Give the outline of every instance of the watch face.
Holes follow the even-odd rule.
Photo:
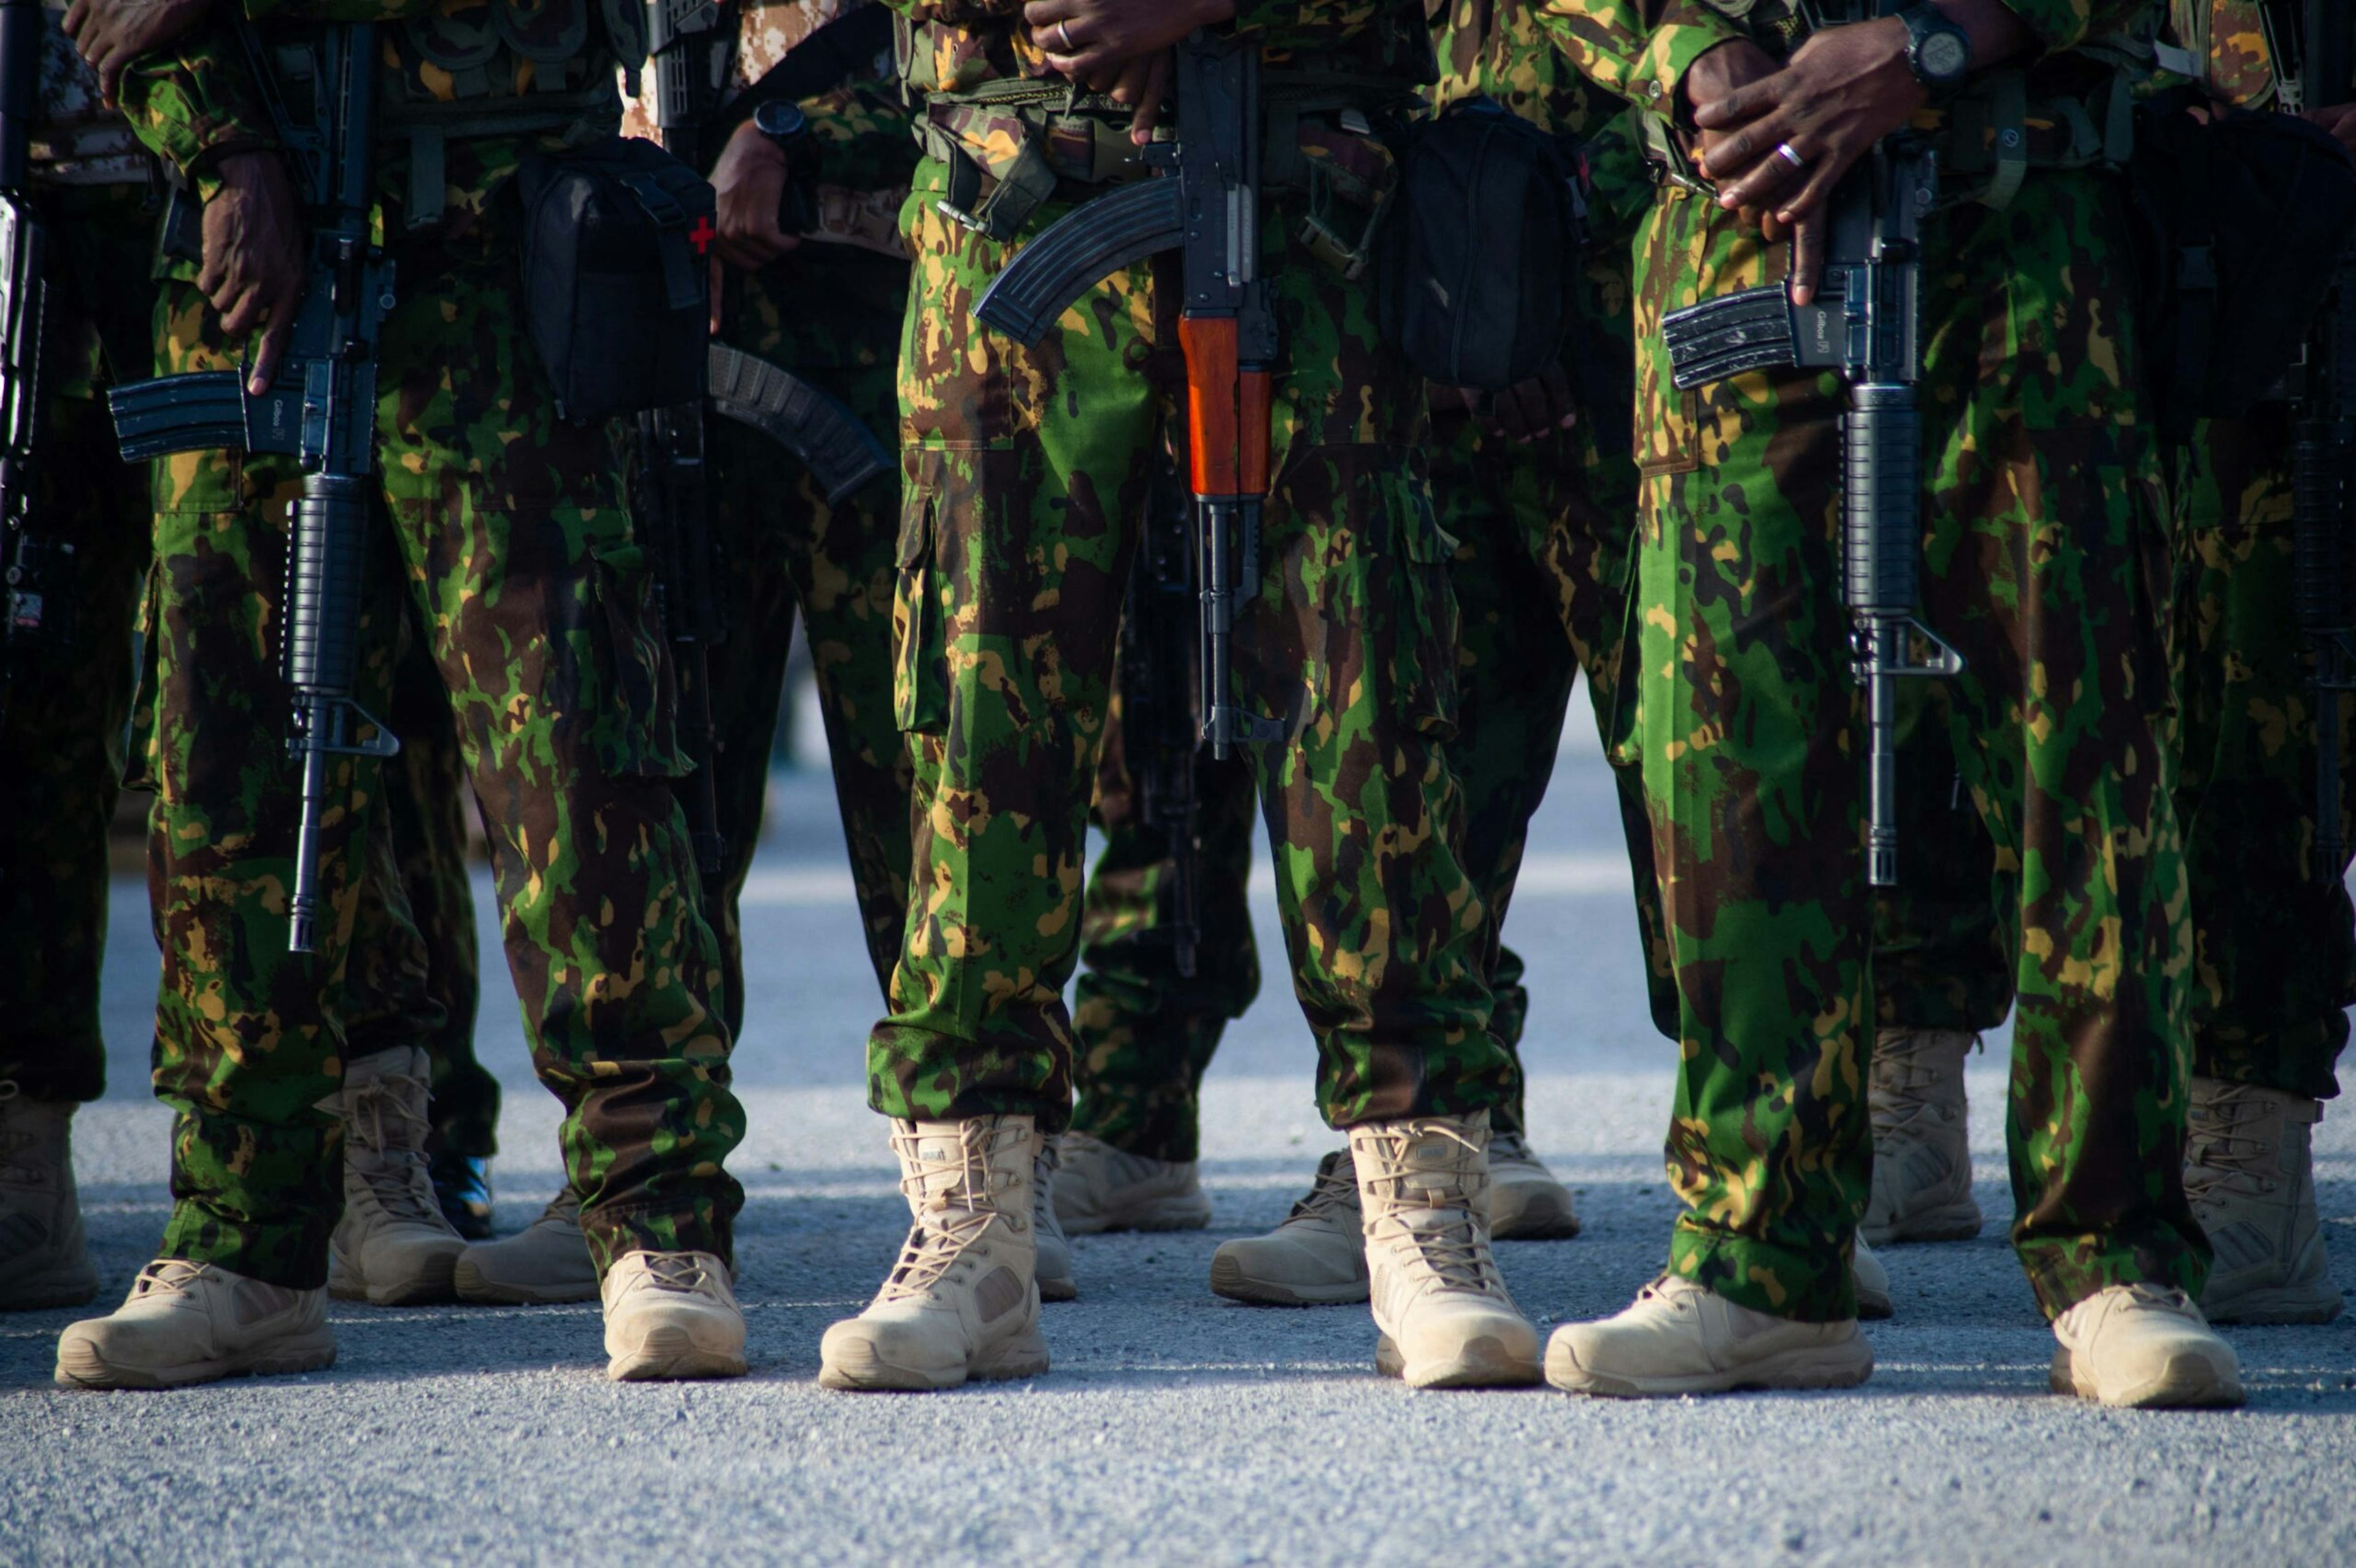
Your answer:
[[[755,127],[763,133],[776,139],[790,136],[801,132],[806,123],[806,116],[797,104],[782,101],[771,101],[761,105],[755,112],[754,117]]]
[[[1968,68],[1969,49],[1967,40],[1958,33],[1944,30],[1932,33],[1922,40],[1919,52],[1919,62],[1922,74],[1935,80],[1947,81],[1960,78]]]

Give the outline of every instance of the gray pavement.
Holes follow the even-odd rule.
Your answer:
[[[1077,1240],[1083,1299],[1047,1309],[1055,1371],[1037,1381],[916,1397],[830,1394],[815,1385],[819,1334],[865,1301],[903,1230],[880,1124],[863,1108],[860,1040],[876,1008],[822,784],[783,774],[747,916],[752,1018],[735,1060],[752,1129],[734,1166],[749,1191],[738,1243],[755,1373],[731,1384],[614,1386],[604,1381],[595,1308],[332,1308],[342,1356],[330,1372],[159,1394],[66,1393],[48,1385],[54,1334],[78,1312],[0,1317],[0,1561],[743,1558],[804,1562],[1417,1562],[1469,1555],[1502,1561],[2348,1561],[2356,1557],[2356,1325],[2233,1332],[2254,1396],[2238,1413],[2103,1413],[2044,1392],[2051,1339],[2002,1239],[1888,1251],[1898,1318],[1869,1328],[1879,1370],[1863,1391],[1628,1405],[1529,1392],[1414,1393],[1374,1376],[1365,1309],[1252,1310],[1212,1298],[1204,1278],[1215,1243],[1275,1223],[1331,1137],[1309,1102],[1309,1048],[1280,988],[1237,1029],[1206,1083],[1205,1177],[1218,1209],[1207,1233]],[[1532,965],[1531,1120],[1537,1147],[1578,1192],[1588,1230],[1573,1243],[1504,1244],[1502,1264],[1523,1307],[1544,1322],[1616,1311],[1657,1268],[1673,1205],[1659,1162],[1674,1057],[1647,1024],[1606,775],[1586,738],[1566,751],[1508,933]],[[78,1121],[85,1213],[112,1296],[147,1258],[166,1212],[166,1117],[146,1096],[144,1071],[155,962],[138,883],[119,886],[107,985],[113,1090]],[[524,1224],[557,1186],[553,1102],[533,1083],[493,953],[480,1049],[510,1089],[498,1168],[503,1228]],[[2339,1284],[2356,1293],[2356,1119],[2335,1115],[2320,1129],[2319,1161]],[[1993,1216],[2008,1212],[1999,1125],[2001,1040],[1971,1071],[1979,1200]],[[1264,889],[1257,923],[1264,953],[1280,952]]]

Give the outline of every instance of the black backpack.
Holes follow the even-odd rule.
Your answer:
[[[2139,290],[2139,342],[2163,436],[2182,441],[2201,418],[2240,418],[2276,391],[2301,350],[2356,224],[2356,166],[2329,133],[2291,115],[2222,107],[2189,86],[2162,92],[2139,109],[2131,173]]]
[[[1569,320],[1585,213],[1578,157],[1567,139],[1548,133],[1486,98],[1472,98],[1417,126],[1408,140],[1396,207],[1387,227],[1377,292],[1378,319],[1385,338],[1430,381],[1493,391],[1510,388],[1558,360]]]
[[[580,149],[525,158],[515,181],[523,209],[525,312],[530,336],[554,382],[562,417],[586,421],[701,400],[707,389],[709,245],[716,214],[716,193],[694,170],[648,140],[615,137]]]

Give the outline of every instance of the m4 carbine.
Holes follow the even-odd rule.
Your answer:
[[[1201,633],[1202,736],[1223,761],[1238,746],[1281,739],[1284,726],[1239,706],[1232,688],[1232,638],[1236,610],[1253,592],[1262,507],[1270,483],[1271,372],[1280,343],[1268,281],[1259,272],[1261,108],[1258,41],[1196,32],[1176,48],[1175,82],[1181,139],[1141,149],[1160,176],[1124,186],[1056,220],[1015,255],[977,301],[976,318],[1025,345],[1034,343],[1083,293],[1108,275],[1161,251],[1179,250],[1183,301],[1178,331],[1187,367],[1190,481],[1195,516]]]
[[[1935,153],[1922,137],[1903,130],[1886,137],[1846,176],[1831,195],[1826,265],[1815,298],[1805,307],[1792,304],[1786,284],[1764,284],[1668,314],[1663,325],[1676,388],[1687,390],[1747,371],[1776,368],[1838,368],[1848,386],[1842,422],[1843,598],[1852,618],[1853,668],[1865,686],[1869,730],[1868,868],[1871,886],[1897,883],[1897,678],[1952,675],[1961,672],[1963,659],[1917,619],[1923,485],[1921,426],[1914,387],[1919,379],[1920,219],[1936,196]],[[1919,636],[1931,655],[1918,663],[1912,647]]]
[[[43,420],[41,362],[46,309],[45,231],[30,200],[29,146],[33,123],[39,112],[39,67],[44,25],[40,0],[0,0],[0,648],[16,655],[39,645],[70,643],[70,599],[53,580],[74,552],[75,541],[33,531],[33,473]],[[6,685],[0,683],[0,705],[5,705]],[[16,661],[0,659],[0,674]]]
[[[2291,472],[2294,514],[2294,613],[2312,653],[2318,750],[2315,786],[2318,824],[2310,874],[2324,884],[2340,880],[2347,850],[2341,831],[2341,696],[2356,689],[2356,553],[2349,536],[2356,521],[2356,241],[2340,255],[2329,292],[2310,332],[2305,356],[2287,379],[2293,421]],[[2356,11],[2344,0],[2304,0],[2297,8],[2296,37],[2290,36],[2290,5],[2269,0],[2263,14],[2275,51],[2279,107],[2292,112],[2345,105],[2352,97],[2351,77],[2356,74]]]
[[[372,24],[325,27],[309,39],[316,66],[306,115],[294,116],[247,29],[240,27],[295,180],[308,228],[308,272],[286,355],[266,393],[251,394],[243,370],[189,373],[123,384],[109,399],[124,460],[137,463],[179,452],[228,449],[295,456],[304,471],[302,491],[291,512],[282,660],[294,702],[290,752],[302,766],[299,829],[288,941],[292,952],[313,952],[319,909],[319,859],[329,756],[390,757],[399,750],[391,731],[355,701],[367,524],[374,504],[377,352],[381,322],[393,304],[393,268],[370,243],[379,58]],[[273,37],[273,53],[283,56],[290,41]]]

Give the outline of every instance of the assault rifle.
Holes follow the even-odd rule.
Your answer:
[[[1793,304],[1783,283],[1747,289],[1668,314],[1663,325],[1676,388],[1689,389],[1748,371],[1775,368],[1838,368],[1849,386],[1842,420],[1843,596],[1852,619],[1853,669],[1866,688],[1869,731],[1868,866],[1871,886],[1897,883],[1897,679],[1960,673],[1964,660],[1917,619],[1923,489],[1921,428],[1914,387],[1919,379],[1920,219],[1935,197],[1935,152],[1922,136],[1901,130],[1887,137],[1846,175],[1830,197],[1828,255],[1816,297],[1805,307]],[[1861,20],[1873,14],[1873,0],[1852,0]],[[1919,636],[1931,653],[1918,663],[1912,645]]]
[[[1174,86],[1182,135],[1177,142],[1150,144],[1141,157],[1159,176],[1125,185],[1061,218],[1019,251],[981,294],[974,314],[983,324],[1027,345],[1037,341],[1071,304],[1103,277],[1161,251],[1180,250],[1183,295],[1179,334],[1187,366],[1190,482],[1194,509],[1201,630],[1201,735],[1223,761],[1239,745],[1280,740],[1285,726],[1238,706],[1232,689],[1232,638],[1236,610],[1253,592],[1262,507],[1270,479],[1271,376],[1280,341],[1267,280],[1259,275],[1261,104],[1258,40],[1196,32],[1177,47]]]
[[[64,570],[75,549],[74,541],[33,531],[33,469],[43,425],[42,351],[46,310],[45,230],[31,201],[29,145],[33,123],[39,113],[39,66],[45,24],[39,0],[0,0],[0,593],[5,593],[5,619],[0,619],[0,648],[17,655],[41,645],[70,642],[71,601],[50,578]],[[0,683],[0,703],[4,703],[7,686]]]
[[[1173,465],[1166,458],[1158,464],[1151,489],[1141,543],[1134,556],[1120,635],[1121,743],[1141,826],[1163,838],[1171,884],[1165,919],[1156,921],[1151,933],[1170,945],[1178,975],[1194,978],[1200,935],[1196,780],[1202,736],[1193,690],[1196,614],[1186,492]]]
[[[245,370],[189,373],[124,384],[109,396],[124,460],[136,463],[180,452],[224,449],[294,455],[305,472],[290,518],[282,668],[294,696],[291,752],[302,764],[300,815],[289,933],[290,951],[314,951],[327,759],[335,754],[388,758],[400,749],[391,730],[355,701],[367,524],[374,500],[377,355],[380,326],[393,303],[393,268],[370,243],[379,59],[373,24],[325,27],[310,38],[315,65],[302,117],[294,115],[250,30],[238,27],[287,158],[308,228],[306,282],[286,353],[267,392],[250,393]],[[283,56],[289,44],[273,35],[272,53]]]
[[[2293,421],[2291,472],[2294,515],[2294,613],[2313,654],[2318,749],[2316,777],[2317,828],[2311,872],[2318,881],[2335,883],[2341,878],[2346,849],[2340,828],[2341,694],[2356,690],[2356,582],[2351,582],[2351,528],[2356,526],[2356,241],[2341,252],[2329,292],[2310,332],[2305,356],[2287,379]],[[2344,0],[2302,0],[2296,37],[2290,37],[2288,5],[2271,0],[2262,14],[2274,54],[2280,107],[2292,113],[2349,103],[2356,68],[2356,15]]]
[[[718,740],[711,706],[709,650],[725,638],[728,627],[714,589],[723,567],[710,522],[705,408],[691,403],[641,414],[636,515],[655,527],[661,603],[680,679],[681,719],[694,771],[682,784],[691,839],[709,899],[723,869],[725,848],[712,768]],[[772,363],[715,341],[709,349],[708,381],[712,409],[776,439],[810,468],[831,501],[840,502],[890,466],[890,456],[862,422],[838,400]],[[738,6],[724,0],[650,0],[648,8],[655,124],[664,148],[701,172],[718,150],[706,144],[719,112],[735,43]],[[842,65],[840,48],[805,56],[808,67],[772,71],[783,91],[810,75],[805,96],[825,89],[819,72]],[[797,166],[780,217],[790,231],[813,222],[805,169]],[[788,54],[789,63],[845,20],[837,19]],[[805,131],[800,165],[814,150]]]

